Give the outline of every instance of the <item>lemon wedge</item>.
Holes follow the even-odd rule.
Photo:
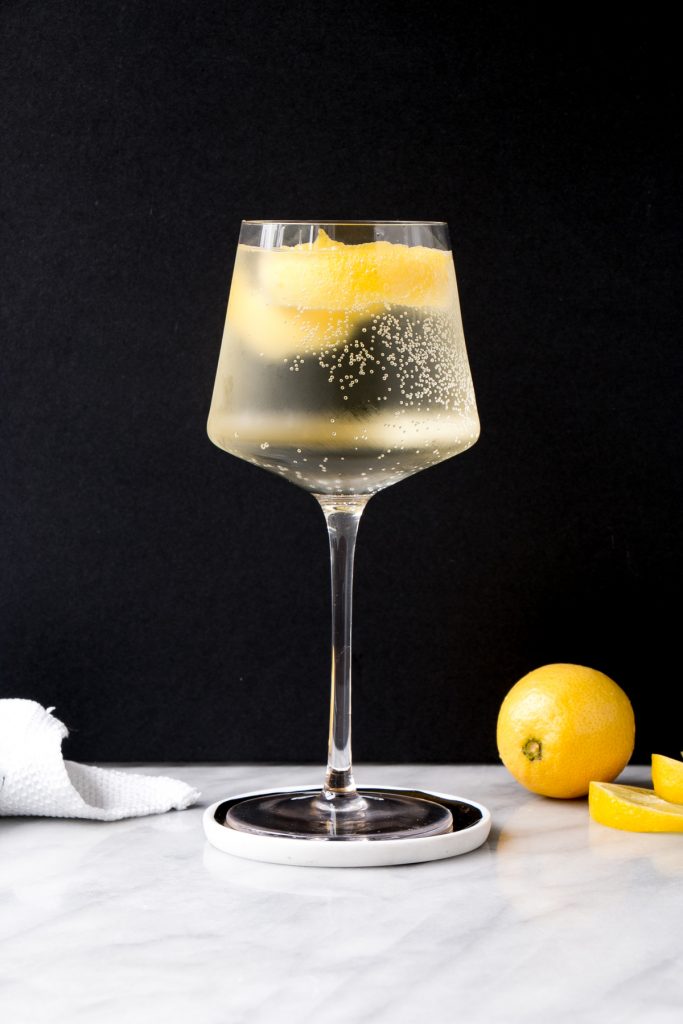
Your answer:
[[[589,790],[589,811],[594,821],[613,828],[636,832],[683,832],[683,805],[669,802],[658,797],[653,790],[625,785],[595,782],[591,782]]]
[[[457,310],[457,289],[451,253],[445,251],[382,241],[352,245],[334,241],[321,228],[314,242],[270,250],[239,246],[232,282],[226,325],[260,355],[271,360],[324,351],[349,342],[361,326],[382,315],[392,306],[422,308],[426,310]]]
[[[655,792],[662,799],[678,804],[683,804],[683,761],[678,761],[663,755],[652,754],[652,779]]]
[[[331,239],[321,228],[315,241],[281,249],[264,250],[260,253],[259,282],[270,303],[299,309],[356,312],[383,309],[388,304],[396,304],[406,307],[446,308],[454,301],[455,279],[451,254],[445,251],[382,241],[349,245]]]
[[[248,342],[251,348],[270,359],[279,359],[297,353],[308,353],[334,347],[344,340],[352,326],[351,318],[347,312],[322,309],[298,309],[291,306],[264,302],[264,294],[250,283],[246,274],[236,271],[233,277],[227,314],[226,327],[231,329]]]

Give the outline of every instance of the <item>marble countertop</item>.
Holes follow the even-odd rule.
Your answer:
[[[480,801],[492,810],[494,826],[488,842],[478,851],[450,860],[391,868],[337,869],[286,867],[239,860],[209,847],[202,834],[201,808],[224,796],[249,789],[315,781],[319,773],[311,766],[146,766],[130,770],[176,775],[202,790],[201,806],[185,811],[114,823],[0,818],[0,1015],[5,1024],[240,1024],[305,1024],[309,1021],[408,1024],[444,1021],[490,1024],[538,1021],[637,1024],[679,1024],[683,1010],[683,835],[635,835],[604,828],[589,821],[585,801],[552,801],[532,796],[514,783],[501,766],[409,766],[357,768],[357,781],[439,789]],[[647,785],[648,770],[630,768],[625,780]]]

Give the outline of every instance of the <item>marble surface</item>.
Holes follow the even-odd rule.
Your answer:
[[[275,1024],[462,1021],[489,1024],[537,1021],[662,1024],[681,1020],[683,1001],[683,836],[626,834],[590,823],[585,801],[552,801],[532,796],[516,785],[502,767],[402,766],[357,768],[358,782],[414,785],[448,791],[483,802],[493,813],[494,828],[485,847],[449,861],[399,867],[344,870],[283,867],[239,860],[209,847],[201,831],[202,807],[232,792],[316,780],[314,767],[234,766],[131,766],[131,770],[170,773],[203,790],[202,803],[194,809],[115,823],[0,818],[0,1016],[5,1024],[240,1024]],[[647,785],[648,770],[630,768],[624,779]]]

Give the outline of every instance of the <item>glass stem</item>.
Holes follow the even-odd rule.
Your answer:
[[[352,600],[354,555],[358,525],[368,497],[339,497],[317,496],[326,518],[330,548],[332,615],[332,656],[330,722],[327,771],[323,791],[324,800],[331,811],[358,812],[365,808],[365,801],[357,794],[352,769],[351,740],[352,615]]]

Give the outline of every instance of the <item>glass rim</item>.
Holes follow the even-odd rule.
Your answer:
[[[421,226],[430,227],[439,226],[448,227],[447,222],[442,220],[342,220],[328,219],[304,220],[292,219],[288,220],[270,219],[245,219],[240,223],[250,225],[304,225],[311,226],[332,225],[345,226],[392,225]]]

